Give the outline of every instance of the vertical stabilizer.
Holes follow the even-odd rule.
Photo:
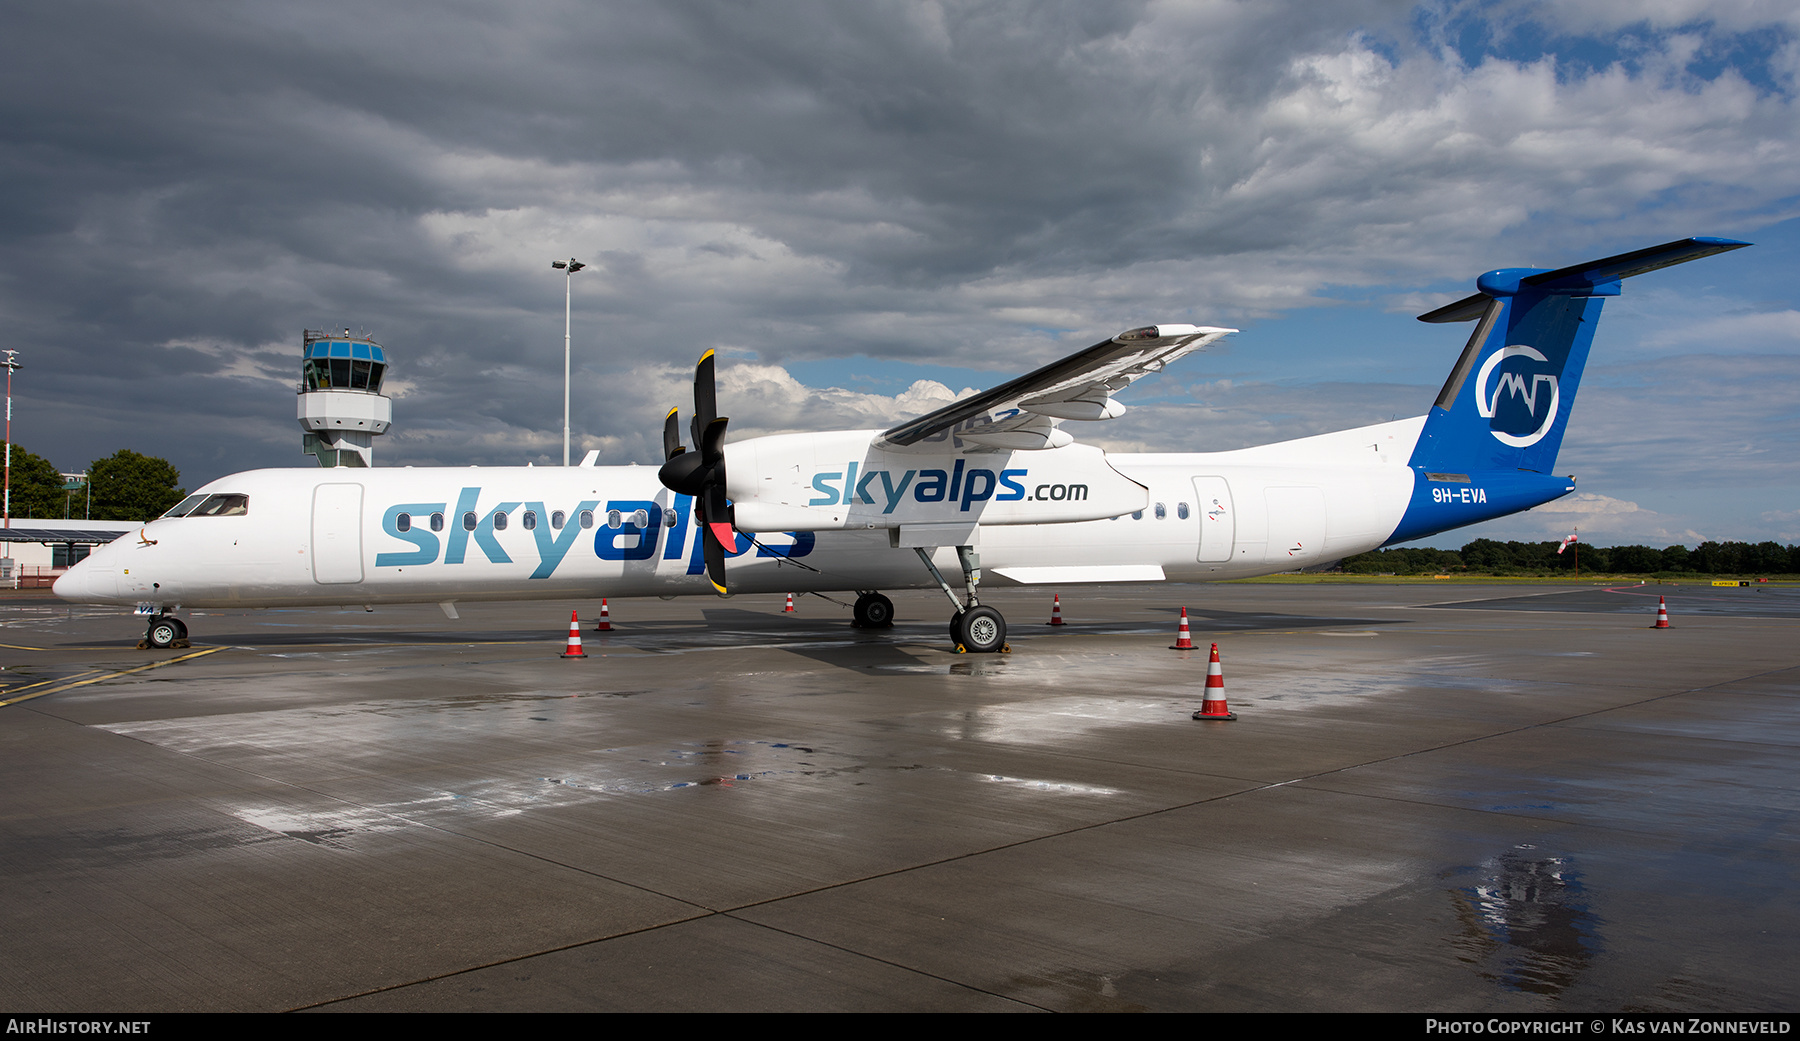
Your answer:
[[[1415,467],[1434,472],[1523,471],[1548,474],[1554,466],[1605,297],[1619,295],[1623,278],[1750,245],[1720,238],[1691,238],[1557,270],[1515,268],[1490,271],[1476,280],[1480,293],[1419,317],[1424,322],[1479,322],[1430,413],[1410,463]]]
[[[1477,326],[1428,415],[1409,463],[1416,475],[1409,505],[1387,544],[1395,544],[1529,509],[1574,491],[1574,480],[1552,474],[1605,297],[1619,295],[1624,278],[1750,244],[1722,238],[1691,238],[1558,270],[1516,268],[1491,271],[1477,279],[1479,293],[1419,317],[1424,322],[1477,321]]]

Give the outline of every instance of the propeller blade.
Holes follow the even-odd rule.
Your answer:
[[[666,460],[671,459],[685,451],[685,447],[681,444],[678,414],[680,410],[676,407],[671,409],[666,417],[663,432],[663,446]]]
[[[702,439],[702,433],[717,417],[715,378],[715,352],[709,349],[701,356],[696,369],[694,401],[695,415],[692,421],[692,438],[697,448]]]
[[[697,536],[702,540],[703,555],[709,580],[719,594],[725,595],[729,592],[725,572],[725,547],[728,540],[735,549],[735,534],[728,519],[729,512],[722,487],[709,484],[704,494],[694,499],[694,510],[701,529]]]
[[[703,498],[702,521],[721,543],[735,546],[736,535],[732,521],[731,512],[725,489],[722,483],[708,483]]]
[[[729,592],[726,584],[725,555],[723,545],[716,534],[714,525],[708,525],[705,530],[705,540],[703,550],[706,569],[709,580],[719,594],[724,595]],[[729,534],[729,525],[717,525],[725,528]]]
[[[702,458],[709,464],[715,464],[715,479],[722,485],[724,481],[724,466],[723,445],[729,418],[721,417],[715,419],[705,427],[701,438],[697,443]]]

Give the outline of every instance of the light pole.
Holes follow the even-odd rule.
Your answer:
[[[551,266],[555,269],[566,270],[565,313],[565,340],[563,418],[563,466],[570,466],[570,322],[572,291],[572,274],[587,266],[571,257],[566,263],[562,261],[553,261]]]
[[[5,358],[1,363],[7,370],[5,435],[4,498],[3,507],[4,527],[10,529],[10,462],[11,450],[10,423],[12,416],[12,372],[21,366],[16,358],[17,350],[4,350]]]

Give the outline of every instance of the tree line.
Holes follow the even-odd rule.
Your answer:
[[[1421,548],[1401,548],[1378,550],[1346,558],[1339,566],[1347,573],[1408,575],[1473,573],[1512,575],[1571,573],[1579,562],[1581,572],[1613,574],[1665,574],[1746,575],[1800,574],[1800,547],[1771,541],[1756,543],[1707,541],[1692,549],[1677,544],[1660,549],[1639,545],[1605,547],[1582,544],[1557,554],[1558,542],[1503,542],[1482,538],[1466,544],[1458,551]]]
[[[87,468],[89,489],[65,490],[62,474],[48,460],[16,445],[11,446],[10,479],[12,518],[56,519],[147,520],[160,516],[186,496],[186,489],[179,486],[180,472],[166,460],[123,449],[108,457],[91,462]]]

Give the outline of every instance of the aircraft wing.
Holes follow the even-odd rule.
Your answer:
[[[1145,375],[1161,371],[1167,364],[1237,329],[1165,324],[1129,330],[1071,356],[992,389],[884,431],[873,443],[893,451],[924,442],[940,442],[953,432],[956,438],[987,448],[1026,450],[1058,448],[1074,439],[1055,425],[1058,420],[1097,420],[1115,418],[1126,411],[1111,395]]]

